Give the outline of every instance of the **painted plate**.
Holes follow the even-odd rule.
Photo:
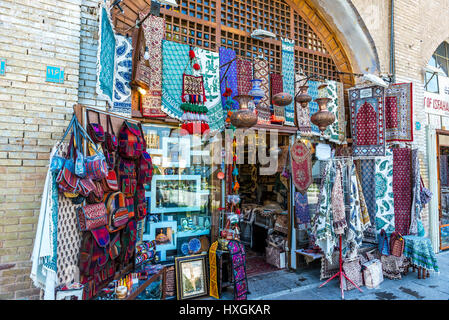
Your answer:
[[[190,251],[194,253],[197,253],[201,248],[201,244],[200,240],[196,238],[192,238],[189,242],[188,246]]]
[[[188,255],[189,253],[189,243],[185,242],[181,245],[181,251],[184,255]]]

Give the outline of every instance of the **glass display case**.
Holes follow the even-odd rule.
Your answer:
[[[211,195],[212,166],[203,162],[203,155],[209,155],[209,151],[205,151],[200,139],[190,136],[179,136],[177,128],[152,124],[143,126],[147,147],[147,152],[151,155],[153,164],[153,176],[151,184],[146,186],[146,193],[148,208],[148,214],[145,221],[143,236],[143,240],[148,241],[156,240],[156,255],[158,262],[173,261],[176,256],[192,254],[207,251],[211,232],[211,214],[212,210]]]

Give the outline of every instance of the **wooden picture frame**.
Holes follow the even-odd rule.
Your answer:
[[[175,269],[176,279],[177,299],[180,300],[190,299],[209,295],[209,286],[208,277],[208,273],[206,269],[207,264],[206,262],[207,254],[200,254],[198,255],[194,255],[175,258]]]

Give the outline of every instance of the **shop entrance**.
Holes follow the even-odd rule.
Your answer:
[[[270,175],[260,175],[261,164],[257,160],[256,164],[242,164],[238,166],[239,176],[242,217],[240,224],[240,241],[245,244],[247,256],[246,269],[248,277],[279,271],[288,266],[286,248],[290,231],[289,218],[289,203],[290,195],[289,187],[290,179],[283,175],[288,159],[289,135],[280,135],[277,148],[278,158],[278,166],[276,172]],[[249,142],[245,141],[245,152],[247,156]],[[267,149],[272,148],[268,145]]]
[[[439,169],[438,168],[439,198],[439,219],[440,241],[440,250],[445,250],[449,249],[449,160],[449,131],[441,130],[437,130],[437,146]]]

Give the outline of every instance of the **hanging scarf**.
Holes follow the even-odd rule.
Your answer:
[[[323,252],[326,259],[331,262],[332,253],[336,244],[336,240],[334,232],[332,215],[331,196],[331,192],[332,186],[331,181],[333,177],[334,167],[332,161],[325,162],[323,160],[324,166],[321,182],[320,190],[317,207],[317,211],[312,220],[312,235],[314,236],[316,245],[320,247]]]
[[[251,82],[253,75],[253,66],[251,61],[238,58],[237,59],[237,64],[236,62],[237,70],[237,80],[238,94],[241,95],[247,95],[251,89],[252,87]]]
[[[313,81],[312,80],[307,82],[308,86],[309,86],[308,91],[308,95],[312,96],[312,101],[309,102],[309,112],[310,116],[319,111],[319,107],[315,99],[319,98],[318,87],[320,83],[321,82]],[[321,136],[321,132],[317,126],[313,124],[311,124],[312,135]]]
[[[361,216],[362,228],[364,232],[371,224],[369,213],[366,204],[364,196],[361,185],[359,176],[356,169],[355,175],[356,174],[357,185],[361,212]]]
[[[149,91],[144,95],[142,103],[142,115],[145,117],[166,117],[166,113],[162,112],[161,108],[162,84],[162,42],[165,37],[165,19],[151,15],[146,18],[142,25],[149,54],[149,66],[151,74],[149,81]],[[139,17],[142,21],[147,16],[148,12],[140,12]]]
[[[344,231],[347,226],[346,219],[345,211],[344,198],[342,183],[342,166],[340,162],[337,162],[336,167],[336,174],[334,184],[332,190],[331,196],[331,200],[333,219],[334,232],[336,235],[340,235],[344,234]]]
[[[284,125],[295,126],[294,122],[295,112],[295,103],[294,99],[295,91],[295,68],[294,53],[294,49],[295,41],[287,39],[282,39],[282,64],[283,84],[283,88],[285,92],[290,94],[293,98],[292,104],[285,106],[285,120]]]
[[[344,141],[345,131],[341,130],[345,127],[341,125],[342,116],[341,113],[343,113],[343,120],[344,118],[344,100],[340,102],[341,96],[338,90],[341,90],[341,83],[334,81],[327,80],[327,97],[330,99],[327,105],[327,110],[335,115],[335,120],[332,124],[328,126],[324,132],[323,137],[328,140],[335,143],[339,144]]]
[[[117,34],[116,62],[115,73],[115,80],[112,112],[118,113],[125,116],[131,117],[131,89],[130,84],[132,72],[132,38]]]
[[[418,149],[414,149],[412,152],[412,199],[411,216],[411,220],[409,230],[410,235],[418,235],[418,224],[421,220],[421,212],[423,207],[422,205],[420,188],[421,184],[420,165],[419,167]]]

